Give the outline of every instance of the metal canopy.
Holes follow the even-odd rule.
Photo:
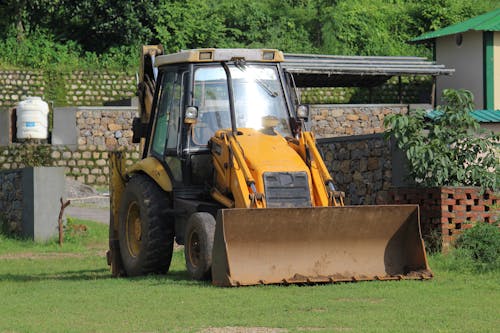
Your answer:
[[[293,75],[295,82],[298,87],[371,87],[381,85],[393,76],[424,75],[432,76],[445,75],[449,75],[453,73],[455,69],[448,69],[443,65],[439,65],[422,57],[346,56],[295,54],[285,54],[285,61],[281,64],[285,69]]]

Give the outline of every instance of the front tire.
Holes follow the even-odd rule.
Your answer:
[[[189,219],[186,226],[185,243],[184,251],[187,271],[193,280],[211,280],[212,253],[216,222],[214,218],[211,214],[203,212],[193,213]]]
[[[147,175],[134,175],[127,184],[123,193],[119,213],[119,243],[123,266],[127,276],[138,276],[152,274],[165,274],[168,270],[172,259],[174,236],[174,223],[172,217],[168,216],[167,212],[170,202],[167,194],[153,181]]]

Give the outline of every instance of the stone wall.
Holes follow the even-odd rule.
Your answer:
[[[131,164],[140,157],[138,145],[131,142],[132,136],[131,126],[133,117],[137,115],[137,107],[79,107],[75,108],[56,109],[54,113],[54,131],[52,135],[52,145],[40,146],[36,149],[27,149],[26,145],[12,144],[0,149],[0,169],[15,169],[38,162],[42,165],[65,167],[67,176],[90,185],[94,184],[103,185],[107,184],[109,175],[108,158],[110,151],[121,150],[126,151],[127,163]],[[383,119],[387,114],[408,112],[408,105],[312,105],[311,110],[310,125],[317,138],[339,138],[335,140],[319,141],[319,145],[325,156],[326,163],[340,189],[348,193],[348,202],[352,204],[376,203],[378,194],[384,196],[392,178],[390,145],[379,135],[359,136],[355,134],[374,134],[383,132]]]
[[[8,146],[0,147],[0,170],[11,170],[26,167],[32,165],[59,167],[64,167],[66,176],[85,184],[94,185],[108,185],[109,177],[109,152],[105,147],[92,145],[88,146],[81,146],[75,150],[67,146],[41,145],[37,145],[36,149],[32,149],[30,155],[26,154],[27,145],[23,144],[13,144]],[[133,150],[119,149],[125,152],[126,165],[130,165],[139,159],[140,155],[137,150]]]
[[[21,100],[23,96],[37,96],[41,97],[48,102],[52,102],[56,106],[64,106],[68,105],[79,106],[101,105],[107,102],[128,98],[135,96],[136,88],[136,80],[135,76],[123,72],[97,71],[47,72],[45,71],[25,70],[2,70],[0,73],[0,110],[6,110],[15,106]]]
[[[45,241],[54,237],[57,232],[57,224],[60,207],[60,200],[64,194],[65,186],[65,176],[63,168],[45,167],[29,167],[27,168],[6,171],[4,170],[0,171],[0,232],[9,235],[28,238],[37,241]]]
[[[104,71],[95,72],[85,71],[73,71],[75,72],[66,73],[62,76],[64,83],[65,101],[64,105],[80,106],[97,105],[102,105],[103,103],[135,96],[136,88],[136,80],[135,76],[124,73],[116,73]]]
[[[77,138],[77,144],[80,146],[97,146],[102,150],[118,150],[122,149],[135,150],[139,147],[131,142],[133,134],[131,125],[134,117],[138,116],[138,110],[134,108],[87,108],[83,107],[77,109],[75,115]]]
[[[331,104],[329,105],[312,105],[310,109],[310,127],[312,132],[314,132],[317,138],[372,134],[384,132],[383,120],[389,114],[407,114],[410,106],[406,104]]]
[[[5,110],[10,108],[17,104],[21,100],[22,96],[45,96],[45,85],[46,85],[43,73],[39,71],[4,70],[0,72],[0,108]]]
[[[15,169],[30,166],[53,166],[64,167],[67,176],[83,183],[91,185],[108,185],[109,173],[108,159],[110,151],[124,151],[127,165],[130,165],[140,157],[138,144],[132,144],[132,133],[131,126],[133,117],[137,115],[137,109],[130,107],[79,107],[75,108],[56,110],[54,117],[55,124],[53,135],[53,143],[57,140],[57,144],[48,144],[12,143],[6,146],[0,147],[0,169]]]
[[[337,189],[345,192],[346,196],[345,203],[350,205],[371,204],[379,204],[387,200],[388,195],[392,185],[393,172],[391,143],[383,138],[381,134],[374,134],[372,135],[341,137],[322,139],[318,139],[318,147],[322,153],[327,167],[334,180]]]
[[[23,96],[39,96],[57,106],[96,106],[108,102],[133,97],[136,92],[136,78],[134,74],[114,71],[47,71],[25,70],[0,70],[0,109],[8,109],[15,106]],[[343,87],[327,88],[310,88],[300,89],[303,103],[313,104],[366,103],[429,103],[432,89],[432,78],[424,76],[402,77],[401,86],[401,102],[399,95],[400,90],[398,77],[393,77],[386,83],[378,87],[370,88]]]
[[[1,231],[7,234],[18,234],[22,231],[23,203],[22,170],[2,170],[0,173],[0,227]]]
[[[399,78],[396,76],[390,79],[384,84],[380,86],[371,88],[355,87],[312,88],[306,88],[300,89],[302,103],[315,104],[339,104],[374,103],[380,104],[395,103],[431,103],[432,83],[432,77],[426,76],[409,76],[401,77],[401,87],[399,84]]]

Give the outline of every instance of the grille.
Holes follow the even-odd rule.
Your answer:
[[[267,207],[271,208],[288,207],[311,207],[310,193],[307,174],[306,172],[267,172],[263,174],[264,180],[265,192]]]

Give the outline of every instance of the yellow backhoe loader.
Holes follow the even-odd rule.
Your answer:
[[[139,81],[140,117],[133,120],[134,142],[141,142],[142,160],[126,169],[120,153],[112,155],[110,244],[108,261],[115,276],[132,276],[168,272],[175,242],[183,244],[187,270],[192,278],[198,280],[211,279],[215,286],[235,286],[265,284],[318,283],[367,280],[420,279],[431,278],[420,230],[418,205],[344,206],[344,193],[337,190],[317,148],[313,134],[305,130],[304,121],[308,116],[308,108],[298,102],[292,76],[280,67],[285,58],[280,51],[269,49],[199,49],[164,55],[161,46],[144,46]]]

